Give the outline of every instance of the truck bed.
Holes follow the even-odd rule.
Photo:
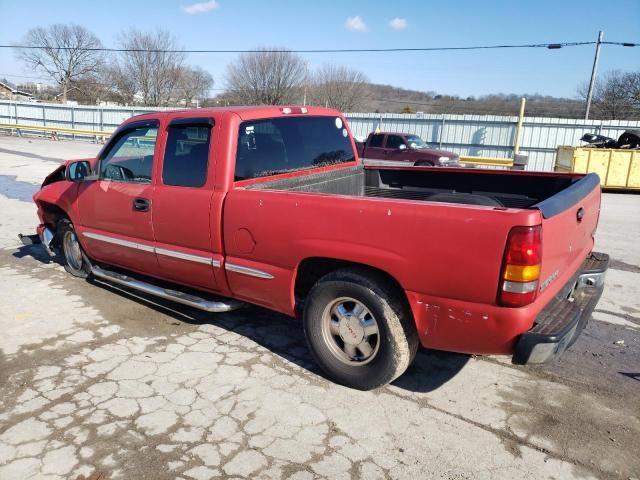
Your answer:
[[[528,208],[567,188],[577,181],[580,177],[559,176],[553,173],[521,172],[433,168],[426,167],[396,168],[354,166],[354,167],[322,172],[296,177],[274,180],[252,185],[246,188],[322,193],[339,195],[358,196],[479,205],[508,208]]]

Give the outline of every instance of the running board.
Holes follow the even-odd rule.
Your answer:
[[[229,299],[225,301],[211,301],[197,296],[174,290],[164,288],[115,272],[93,265],[90,272],[96,277],[103,280],[121,285],[158,297],[169,300],[195,308],[208,312],[218,313],[231,311],[242,307],[244,304],[238,301]]]

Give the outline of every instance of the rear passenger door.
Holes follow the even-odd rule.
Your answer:
[[[213,252],[211,235],[214,222],[219,223],[219,219],[211,219],[211,205],[213,190],[213,166],[209,160],[214,145],[212,141],[214,122],[212,118],[186,118],[175,119],[168,124],[164,154],[162,158],[161,173],[154,192],[153,205],[153,225],[156,242],[156,253],[162,276],[166,279],[206,290],[217,290],[214,269],[220,268],[221,252]]]

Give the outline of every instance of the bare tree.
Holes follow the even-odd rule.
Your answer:
[[[101,100],[109,99],[111,95],[111,86],[107,83],[104,82],[103,73],[98,74],[89,76],[90,75],[84,76],[77,80],[71,81],[68,91],[68,98],[82,104],[90,104],[95,105]]]
[[[209,92],[214,84],[213,77],[206,71],[199,67],[188,67],[183,70],[181,79],[180,80],[180,86],[181,96],[188,108],[191,105],[192,101],[196,99],[201,101],[209,97]]]
[[[174,92],[180,81],[185,57],[184,53],[176,51],[178,48],[175,40],[168,32],[160,30],[154,33],[131,30],[122,35],[120,43],[122,48],[126,50],[122,53],[118,62],[118,71],[128,77],[127,82],[131,85],[135,85],[136,93],[140,94],[145,105],[152,106],[166,106],[171,102]]]
[[[261,104],[274,105],[292,102],[294,96],[299,95],[305,83],[307,75],[306,63],[303,58],[292,52],[278,48],[264,48],[257,51],[241,54],[237,61],[229,65],[226,72],[227,94],[237,102],[248,104]]]
[[[640,109],[640,71],[636,72],[628,72],[623,75],[623,85],[624,93],[628,100],[636,109]]]
[[[605,119],[618,119],[633,118],[640,113],[638,98],[638,90],[640,83],[640,73],[636,72],[630,72],[626,73],[619,70],[612,70],[599,77],[597,80],[593,90],[592,101],[592,107],[596,116]],[[578,88],[578,95],[586,100],[588,85],[585,83]]]
[[[312,75],[311,86],[311,96],[313,103],[330,107],[345,112],[352,112],[361,107],[366,101],[368,94],[368,79],[364,74],[356,70],[343,66],[333,65],[324,65]]]
[[[103,76],[110,88],[105,97],[105,98],[121,104],[131,104],[135,103],[135,98],[138,91],[138,85],[137,78],[121,66],[119,62],[113,62],[104,69]]]
[[[24,38],[22,48],[17,48],[17,55],[28,67],[45,73],[57,84],[61,87],[62,92],[61,101],[66,103],[68,91],[72,82],[96,73],[102,63],[103,55],[98,49],[102,47],[100,40],[92,33],[83,27],[76,25],[55,24],[48,27],[40,27],[29,30]]]

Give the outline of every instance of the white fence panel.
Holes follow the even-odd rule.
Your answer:
[[[347,113],[346,117],[355,136],[363,138],[376,129],[417,134],[433,147],[452,151],[462,155],[484,156],[509,158],[513,155],[517,116],[471,115]],[[588,131],[616,138],[626,129],[640,128],[640,121],[590,120],[532,117],[525,117],[522,130],[521,153],[529,156],[528,170],[552,170],[557,145],[579,145],[581,136]],[[167,108],[74,106],[42,103],[22,103],[0,101],[0,123],[25,124],[112,132],[120,123],[132,116],[153,111],[163,111]]]

